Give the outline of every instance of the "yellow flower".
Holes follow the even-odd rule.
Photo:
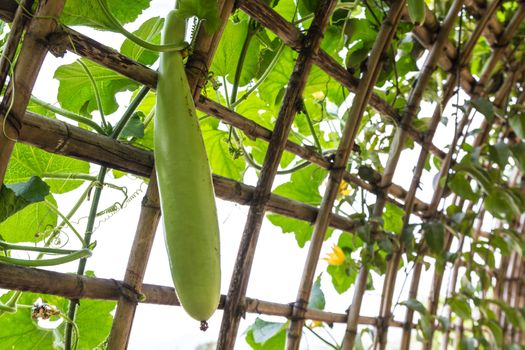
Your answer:
[[[320,321],[311,321],[308,325],[309,328],[312,328],[321,327],[323,323]]]
[[[338,246],[334,244],[332,247],[332,252],[327,254],[327,257],[323,258],[323,260],[326,260],[330,266],[331,265],[338,266],[343,264],[345,261],[345,255],[342,249]]]
[[[346,196],[350,195],[351,191],[351,187],[349,187],[349,185],[346,181],[342,180],[339,186],[338,191],[338,196]]]

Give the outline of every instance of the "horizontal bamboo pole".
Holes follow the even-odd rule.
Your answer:
[[[0,288],[46,294],[56,295],[71,299],[118,300],[121,296],[140,303],[178,306],[180,305],[173,287],[148,284],[143,284],[141,291],[132,290],[129,286],[119,280],[81,276],[33,268],[23,267],[0,262]],[[292,317],[292,306],[288,304],[282,304],[247,298],[241,308],[244,312],[280,316],[288,318]],[[344,323],[347,315],[308,308],[305,314],[305,319],[333,323]],[[374,317],[360,316],[359,323],[366,325],[375,325],[377,321]],[[403,323],[393,320],[389,325],[395,327],[403,327]],[[222,294],[219,309],[224,309],[225,298]]]
[[[64,122],[43,117],[31,112],[26,112],[19,140],[52,153],[61,154],[148,178],[151,173],[153,162],[153,156],[151,152],[128,145],[74,126]],[[214,110],[218,117],[246,132],[247,134],[257,138],[266,139],[271,135],[271,131],[243,118],[237,114],[208,99],[201,99],[199,104],[204,111]],[[315,152],[288,141],[287,150],[317,164],[326,168],[330,168],[330,163]],[[356,184],[369,191],[374,191],[374,186],[367,183],[356,176],[346,172],[344,177],[347,182]],[[401,187],[395,184],[390,187],[389,193],[402,201],[407,196],[407,191]],[[416,210],[424,212],[429,206],[420,200],[416,200]],[[315,218],[307,221],[313,222]],[[342,225],[348,227],[352,226]]]
[[[151,174],[153,163],[153,156],[151,152],[118,142],[106,137],[68,124],[64,122],[43,117],[27,112],[19,140],[53,153],[62,154],[131,173],[137,175],[147,177]],[[314,222],[318,211],[316,207],[280,196],[272,194],[268,206],[268,211],[310,222]],[[255,188],[215,174],[213,178],[216,195],[222,199],[232,201],[244,205],[249,205]],[[350,220],[334,213],[331,221],[332,227],[346,231],[354,231],[359,224],[358,220]]]

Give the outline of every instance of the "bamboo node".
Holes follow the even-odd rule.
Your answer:
[[[48,51],[56,57],[63,58],[67,51],[70,46],[70,40],[67,33],[63,31],[57,31],[49,34],[46,38],[47,43]]]
[[[137,304],[143,297],[143,295],[133,287],[125,282],[121,281],[118,281],[114,279],[111,279],[117,287],[119,289],[120,295],[128,301],[132,303]]]

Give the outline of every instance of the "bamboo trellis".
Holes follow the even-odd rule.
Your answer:
[[[429,204],[416,196],[426,162],[430,153],[441,160],[440,177],[446,176],[454,164],[458,146],[466,128],[473,118],[472,108],[467,108],[458,124],[447,153],[435,145],[433,139],[444,110],[459,87],[472,99],[487,95],[485,88],[498,62],[505,61],[510,77],[500,88],[493,102],[494,107],[502,107],[512,92],[525,79],[525,64],[509,45],[525,17],[525,5],[521,2],[509,23],[505,25],[497,20],[496,12],[502,4],[502,0],[454,0],[441,24],[427,7],[424,26],[414,27],[412,34],[429,52],[409,96],[406,108],[399,112],[373,91],[388,48],[400,23],[408,18],[404,0],[388,0],[390,8],[382,24],[369,56],[365,73],[358,80],[319,46],[337,0],[323,0],[305,35],[261,0],[219,0],[221,27],[212,35],[198,30],[193,51],[186,66],[190,86],[198,109],[242,131],[248,136],[268,142],[268,151],[256,186],[251,186],[217,175],[213,175],[216,197],[250,206],[227,296],[222,296],[219,308],[224,310],[217,349],[234,349],[241,316],[246,312],[282,316],[291,320],[287,340],[287,350],[299,349],[305,319],[346,325],[342,349],[353,349],[359,324],[376,327],[375,349],[386,349],[389,327],[402,329],[401,349],[409,349],[414,327],[412,309],[407,309],[403,321],[394,320],[392,308],[395,286],[404,250],[403,244],[390,258],[384,279],[379,316],[372,318],[360,314],[370,268],[363,263],[357,277],[349,310],[336,313],[308,308],[308,302],[326,231],[330,227],[353,233],[363,222],[332,213],[338,189],[342,179],[375,195],[374,216],[380,216],[387,201],[405,209],[403,225],[407,227],[412,214],[424,221],[447,217],[438,209],[445,191],[438,185]],[[31,8],[33,0],[23,0],[18,8],[13,0],[0,3],[0,18],[13,23],[0,63],[0,84],[4,86],[12,59],[24,32],[25,36],[14,72],[1,105],[2,121],[6,110],[10,109],[10,116],[6,121],[6,133],[0,133],[0,181],[4,177],[15,140],[38,147],[49,152],[68,156],[149,178],[150,182],[143,202],[124,281],[85,277],[21,267],[0,263],[0,288],[59,295],[73,300],[86,299],[118,300],[118,304],[108,344],[109,349],[123,349],[127,346],[138,302],[167,305],[179,305],[172,287],[142,284],[160,215],[159,203],[152,153],[60,121],[46,118],[26,110],[33,87],[46,54],[62,55],[67,51],[73,52],[150,88],[155,89],[157,76],[155,71],[70,28],[60,26],[51,18],[60,16],[65,0],[42,0],[32,18],[22,8]],[[201,94],[209,68],[229,17],[236,6],[271,31],[286,45],[299,53],[273,130],[267,129]],[[272,212],[312,223],[314,229],[296,299],[291,305],[249,298],[246,294],[259,234],[266,212]],[[355,94],[334,160],[328,159],[316,151],[287,139],[313,64]],[[367,182],[346,170],[364,112],[369,106],[398,123],[384,172],[375,174],[380,180],[374,183]],[[284,150],[330,172],[321,206],[317,207],[274,194],[270,191]],[[509,257],[504,257],[495,274],[497,297],[515,307],[524,307],[523,258],[515,252]],[[422,134],[412,125],[433,72],[440,66],[449,75],[431,118],[429,129]],[[392,182],[406,138],[412,138],[421,148],[409,190]],[[449,35],[462,11],[467,11],[478,20],[467,41],[459,48],[449,40]],[[491,56],[478,79],[469,72],[468,63],[482,34],[492,48]],[[444,274],[435,270],[427,308],[432,315],[437,315]],[[408,298],[416,298],[423,269],[422,259],[414,263]],[[501,316],[506,342],[524,342],[525,335]],[[447,297],[455,292],[459,270],[470,263],[459,258],[452,266]],[[464,329],[463,321],[458,320],[451,329],[443,331],[442,347],[447,348],[451,331],[456,332],[454,339],[457,344]],[[493,126],[484,120],[473,146],[484,145]],[[491,235],[482,231],[484,210],[478,215],[473,242]],[[452,201],[467,211],[475,205],[456,198]],[[446,246],[450,250],[454,238],[453,232],[447,229]],[[422,344],[425,349],[432,349],[433,335]],[[459,236],[458,253],[464,246],[465,236]],[[429,252],[426,246],[417,251],[422,258]],[[524,232],[524,222],[515,222],[514,227]],[[372,225],[372,239],[378,234],[376,227]],[[517,102],[522,103],[525,96],[523,92]],[[445,308],[445,313],[450,321],[450,310]],[[506,138],[506,128],[499,137]]]

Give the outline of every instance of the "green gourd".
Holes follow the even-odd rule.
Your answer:
[[[173,280],[178,298],[185,311],[192,317],[202,322],[202,327],[206,326],[205,321],[210,318],[217,308],[220,297],[220,255],[219,232],[214,192],[209,164],[192,96],[185,72],[182,54],[178,52],[161,52],[158,77],[154,135],[154,151],[157,176],[166,246]],[[186,19],[174,9],[167,16],[162,35],[162,45],[169,45],[183,42],[186,29]]]

